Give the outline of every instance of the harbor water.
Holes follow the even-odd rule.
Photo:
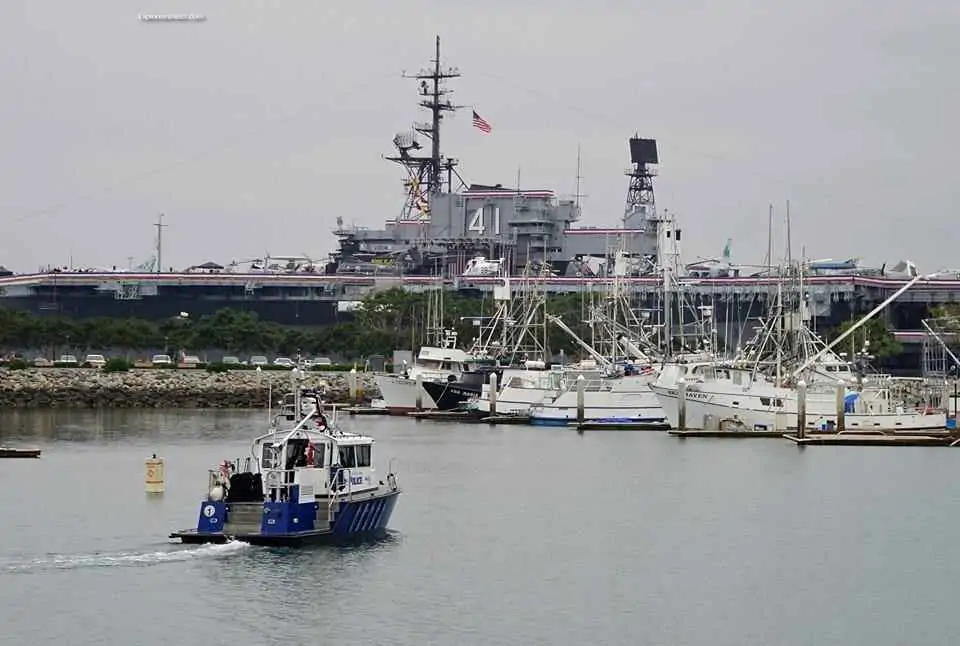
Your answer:
[[[658,432],[573,432],[565,429],[460,425],[395,418],[346,418],[343,427],[375,436],[375,461],[384,475],[391,457],[403,489],[387,539],[362,546],[292,550],[242,546],[179,546],[165,539],[170,530],[194,526],[209,467],[246,454],[250,439],[264,427],[265,412],[39,411],[0,413],[0,444],[43,448],[40,460],[0,460],[0,644],[135,644],[143,646],[242,644],[394,644],[398,645],[601,644],[740,646],[955,644],[960,627],[954,596],[960,576],[953,547],[960,541],[960,498],[950,492],[960,453],[947,448],[797,447],[781,439],[683,440]],[[165,493],[144,493],[144,460],[154,453],[165,459]]]

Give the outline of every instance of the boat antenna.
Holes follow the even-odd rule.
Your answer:
[[[581,186],[581,147],[578,143],[577,148],[576,184],[574,199],[576,208],[579,210],[580,206],[580,200],[582,196],[580,192]]]
[[[156,273],[162,273],[162,229],[168,226],[168,225],[163,224],[164,214],[160,213],[158,216],[157,222],[153,225],[157,228],[156,248],[157,264],[156,269]]]

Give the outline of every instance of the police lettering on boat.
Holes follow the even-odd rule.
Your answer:
[[[337,429],[334,409],[329,420],[318,392],[300,387],[299,381],[302,371],[293,370],[293,391],[284,396],[279,413],[273,417],[269,431],[254,439],[249,457],[226,461],[208,473],[208,493],[201,503],[196,527],[171,533],[169,538],[178,538],[185,543],[221,543],[232,540],[264,545],[294,545],[308,543],[332,543],[384,536],[400,491],[397,476],[391,472],[382,480],[377,475],[373,460],[374,438]]]

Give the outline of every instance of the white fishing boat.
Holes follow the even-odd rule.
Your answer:
[[[400,375],[376,375],[375,381],[380,391],[383,406],[393,414],[401,414],[417,410],[433,410],[437,404],[421,384],[427,382],[455,382],[460,379],[461,375],[471,369],[471,358],[465,351],[455,348],[456,336],[453,332],[444,347],[425,346],[421,347],[413,365],[406,368]]]
[[[652,428],[662,428],[666,423],[666,417],[660,404],[650,387],[651,382],[656,376],[652,371],[645,374],[629,375],[617,378],[584,379],[583,408],[583,421],[588,423],[621,424],[633,426],[648,426]],[[529,408],[530,424],[544,426],[567,426],[578,422],[578,396],[576,379],[565,381],[563,391],[550,402],[542,401]]]
[[[806,312],[787,312],[781,305],[758,334],[758,340],[749,351],[726,363],[706,361],[668,364],[651,387],[662,406],[672,427],[701,428],[712,430],[792,431],[797,429],[801,397],[805,403],[805,427],[809,430],[859,430],[924,431],[944,429],[947,414],[940,406],[938,392],[920,387],[913,380],[898,380],[888,375],[866,373],[862,363],[853,363],[834,353],[833,349],[912,285],[916,280],[909,282],[828,346],[806,324]],[[786,339],[794,339],[792,347],[807,350],[802,356],[785,357]],[[681,424],[681,406],[685,417]]]

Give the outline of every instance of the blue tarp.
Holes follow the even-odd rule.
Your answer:
[[[859,397],[859,393],[847,393],[844,398],[844,409],[845,413],[853,413],[856,401]]]

